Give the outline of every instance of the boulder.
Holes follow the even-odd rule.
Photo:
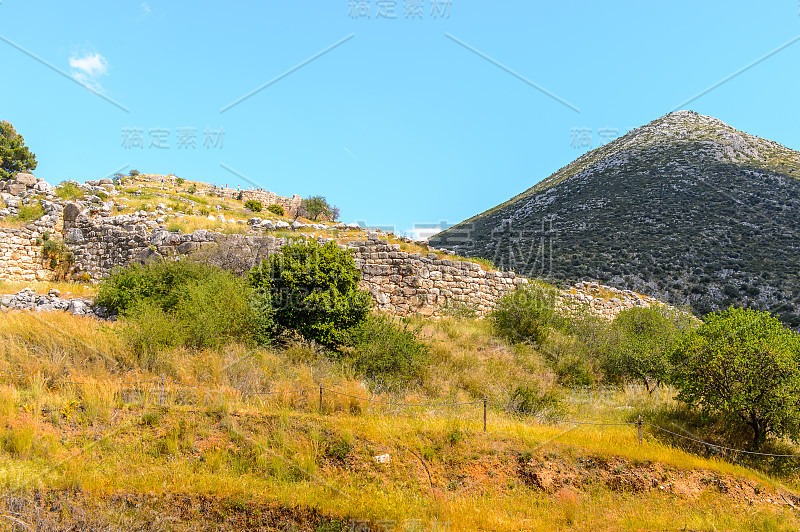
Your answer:
[[[16,174],[15,179],[15,183],[23,185],[27,187],[34,187],[37,183],[37,179],[32,174],[20,172]]]
[[[80,300],[71,300],[69,304],[68,311],[69,312],[75,315],[82,316],[90,312],[90,310],[84,302]]]
[[[353,230],[359,230],[362,228],[356,223],[354,222],[346,225],[347,228]]]
[[[280,221],[276,222],[275,227],[278,229],[288,229],[291,227],[290,224],[285,221]]]
[[[80,214],[81,210],[82,210],[80,205],[75,203],[69,203],[64,206],[63,212],[63,216],[64,220],[70,222],[74,222]]]
[[[12,195],[15,196],[21,196],[25,193],[27,189],[26,185],[18,183],[7,184],[6,190]]]

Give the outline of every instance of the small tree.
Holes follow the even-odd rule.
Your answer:
[[[284,216],[285,212],[284,208],[281,205],[277,204],[272,204],[267,207],[268,211],[278,216]]]
[[[21,172],[34,170],[37,166],[37,162],[34,154],[25,146],[23,137],[15,131],[14,127],[8,121],[0,121],[0,180],[5,180],[13,177],[16,173]]]
[[[368,314],[371,302],[369,294],[358,290],[360,274],[349,252],[339,248],[334,241],[321,245],[314,241],[308,243],[295,243],[282,247],[282,253],[273,255],[249,272],[248,279],[255,290],[269,295],[274,313],[274,321],[279,328],[298,331],[304,337],[329,347],[335,347],[345,344],[347,330],[364,320]]]
[[[129,171],[129,176],[134,177],[140,175],[140,172],[138,171],[139,170],[133,169]]]
[[[633,308],[620,312],[612,323],[612,339],[607,347],[603,362],[607,377],[613,380],[618,379],[640,381],[650,393],[669,378],[670,370],[669,356],[680,338],[694,326],[693,319],[687,314],[671,308],[657,306],[648,308]]]
[[[332,208],[324,196],[313,196],[302,200],[302,205],[312,220],[316,221],[319,216],[330,216]]]
[[[726,311],[707,315],[702,326],[681,341],[672,355],[675,383],[679,390],[678,398],[708,414],[721,414],[749,426],[753,433],[753,448],[758,449],[770,434],[778,437],[787,436],[796,441],[800,433],[800,336],[784,327],[778,319],[765,312],[739,308],[730,308]]]
[[[501,297],[489,318],[496,333],[513,343],[524,342],[534,344],[542,344],[549,334],[555,314],[555,291],[551,286],[532,284],[520,285],[514,291],[507,293]]]
[[[337,206],[333,206],[330,212],[330,219],[332,222],[336,222],[339,218],[340,214],[340,208]]]

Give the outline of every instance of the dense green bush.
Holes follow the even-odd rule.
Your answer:
[[[429,347],[418,340],[416,331],[410,329],[407,323],[399,324],[394,320],[382,314],[374,314],[369,316],[360,323],[347,331],[347,347],[342,352],[342,357],[351,363],[355,371],[369,379],[376,388],[387,391],[395,391],[403,387],[419,383],[422,376],[421,370],[429,361]]]
[[[324,245],[312,241],[308,243],[295,243],[283,247],[281,254],[274,254],[249,272],[248,277],[250,284],[257,293],[269,296],[274,313],[274,320],[279,330],[296,330],[304,337],[329,347],[335,347],[345,344],[346,330],[360,323],[368,315],[371,301],[368,293],[359,291],[358,286],[360,274],[349,251],[339,248],[335,242],[329,242]]]
[[[753,433],[752,447],[758,449],[770,435],[777,437],[787,436],[796,442],[800,434],[800,335],[782,326],[780,321],[768,313],[739,308],[731,308],[725,311],[707,315],[699,328],[684,338],[672,353],[671,362],[674,366],[674,381],[679,391],[678,398],[707,415],[723,415],[732,421],[749,426]]]
[[[305,337],[331,347],[342,343],[344,331],[366,317],[369,306],[369,295],[358,291],[359,272],[356,268],[351,255],[331,242],[322,246],[315,242],[292,244],[284,247],[282,254],[272,256],[259,267],[254,268],[248,276],[254,288],[269,292],[275,310],[276,322],[281,328],[296,330]]]
[[[261,212],[263,208],[261,201],[251,199],[246,201],[245,200],[244,207],[254,212]]]
[[[272,331],[271,316],[268,299],[252,291],[246,281],[222,269],[185,261],[135,265],[115,272],[101,284],[96,303],[107,308],[112,312],[120,312],[126,325],[125,334],[137,355],[148,355],[167,347],[183,346],[193,348],[217,347],[230,342],[251,342],[266,343],[270,339]]]
[[[112,313],[122,313],[131,308],[138,302],[147,300],[166,311],[173,311],[180,301],[187,286],[213,277],[223,270],[188,261],[169,261],[165,262],[151,262],[143,265],[135,264],[116,270],[100,284],[95,303],[106,308]]]
[[[695,327],[695,320],[688,314],[672,308],[657,306],[646,308],[635,308],[624,310],[617,315],[611,326],[612,336],[603,355],[601,362],[607,380],[612,382],[635,381],[644,384],[649,392],[668,380],[670,373],[669,356],[682,336]]]
[[[268,211],[278,216],[283,216],[285,215],[285,211],[283,207],[281,205],[277,204],[272,204],[267,207]]]
[[[547,285],[530,283],[526,285],[520,285],[514,290],[501,297],[489,318],[496,333],[513,343],[522,342],[533,344],[541,344],[547,337],[554,323],[555,315],[555,289]]]

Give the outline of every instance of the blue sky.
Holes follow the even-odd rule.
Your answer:
[[[717,117],[737,128],[800,150],[800,40],[800,0],[628,2],[615,1],[525,2],[336,0],[323,2],[73,1],[1,0],[0,57],[5,79],[0,86],[1,117],[13,123],[39,158],[35,174],[54,184],[66,179],[98,179],[119,170],[175,174],[185,178],[244,187],[256,184],[284,196],[321,194],[340,207],[343,219],[405,230],[417,223],[457,222],[493,206],[530,187],[591,148],[679,107]],[[688,104],[689,99],[763,58]]]

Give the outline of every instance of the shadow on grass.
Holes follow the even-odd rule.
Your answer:
[[[774,477],[792,481],[796,484],[800,478],[800,455],[796,447],[783,440],[769,439],[757,452],[767,454],[793,454],[797,456],[783,457],[761,456],[723,449],[723,447],[744,451],[752,451],[752,433],[749,427],[738,421],[724,416],[704,416],[681,404],[665,406],[646,407],[639,411],[644,421],[685,437],[677,436],[643,424],[643,434],[648,434],[660,442],[693,454],[709,458],[717,458],[749,468]],[[627,419],[634,423],[638,418],[638,414],[631,413]],[[699,443],[685,438],[700,440],[708,444]]]

